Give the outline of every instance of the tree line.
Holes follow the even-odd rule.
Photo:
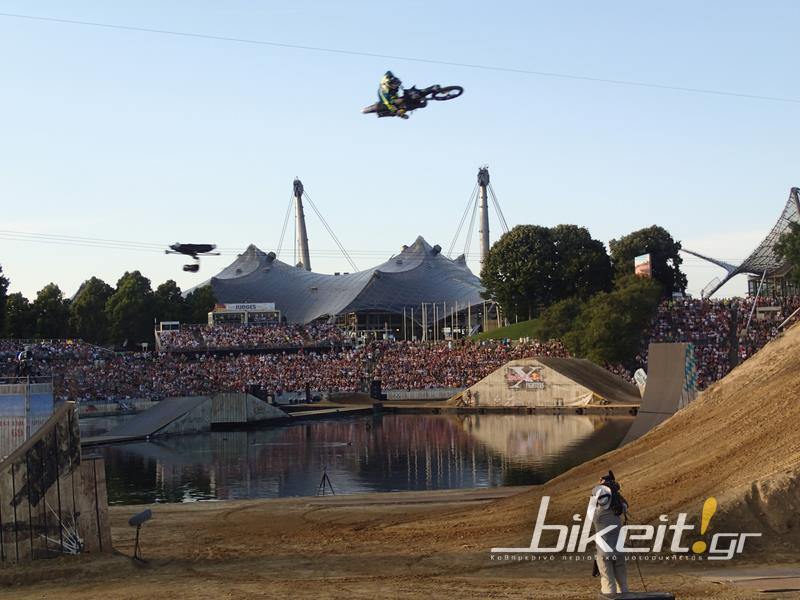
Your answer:
[[[687,279],[681,269],[680,244],[663,228],[655,225],[610,241],[608,253],[603,242],[593,239],[588,229],[574,225],[561,225],[551,228],[534,225],[519,225],[503,235],[491,248],[481,272],[486,297],[497,301],[508,321],[533,320],[531,330],[538,339],[560,339],[574,356],[585,357],[600,363],[629,363],[640,349],[642,336],[654,315],[662,298],[685,292]],[[634,276],[634,258],[645,254],[650,254],[650,277]]]
[[[138,271],[126,272],[113,287],[97,277],[92,277],[82,283],[74,297],[66,298],[57,284],[49,283],[36,293],[36,297],[30,301],[20,292],[8,294],[9,281],[0,267],[0,331],[3,337],[19,339],[55,339],[73,337],[92,343],[131,347],[142,342],[153,343],[154,322],[172,320],[188,323],[205,323],[216,301],[210,286],[199,288],[184,296],[175,281],[169,280],[152,290],[151,281]]]

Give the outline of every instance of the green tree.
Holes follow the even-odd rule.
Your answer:
[[[676,242],[664,228],[654,225],[653,226],[633,232],[617,240],[613,240],[609,243],[612,261],[617,275],[626,275],[634,273],[634,258],[639,255],[650,254],[651,260],[651,272],[652,278],[660,282],[665,296],[670,296],[675,292],[684,293],[688,282],[686,276],[680,269],[682,262],[679,252],[681,248],[680,242]]]
[[[34,334],[37,338],[46,339],[56,339],[68,337],[69,329],[69,303],[64,297],[59,287],[54,283],[49,283],[39,291],[31,306],[34,322]]]
[[[800,285],[800,224],[791,222],[787,231],[782,234],[774,248],[776,254],[791,265],[790,278],[795,284]]]
[[[155,310],[155,316],[160,321],[182,321],[186,320],[185,314],[186,312],[185,302],[180,288],[174,280],[169,280],[159,285],[154,294]]]
[[[5,337],[19,339],[28,339],[33,337],[34,322],[33,315],[30,303],[22,294],[17,292],[9,295],[6,300],[5,323],[5,328],[3,332]]]
[[[504,235],[491,247],[481,271],[481,279],[488,297],[498,302],[507,318],[521,317],[530,319],[553,300],[550,283],[554,276],[556,255],[551,232],[548,228],[534,225],[518,225]]]
[[[571,297],[560,301],[550,306],[544,310],[535,322],[535,337],[541,340],[562,340],[574,330],[576,320],[579,316],[584,308],[585,302],[575,297]]]
[[[586,299],[601,291],[610,291],[613,285],[613,272],[610,259],[602,242],[591,237],[590,233],[586,228],[573,225],[559,225],[551,229],[556,256],[556,271],[557,281],[553,283],[554,295],[560,299],[576,296],[582,299]]]
[[[108,299],[105,306],[105,311],[110,330],[110,338],[114,343],[127,344],[127,348],[131,348],[136,344],[143,342],[153,343],[154,317],[153,294],[150,281],[138,271],[126,272],[119,280],[115,291]]]
[[[105,309],[106,303],[114,291],[112,287],[100,279],[93,277],[83,283],[70,305],[70,312],[69,323],[72,334],[86,341],[100,344],[105,343],[109,337],[109,324]]]
[[[2,266],[0,264],[0,333],[5,331],[6,312],[7,292],[9,284],[9,281],[3,274]]]
[[[573,354],[587,358],[601,364],[606,363],[628,363],[634,358],[639,349],[643,335],[655,314],[662,295],[662,285],[654,279],[637,277],[633,275],[618,277],[615,289],[611,292],[597,294],[587,302],[574,322],[574,328],[564,336],[564,342]]]
[[[552,228],[533,225],[520,225],[503,235],[491,248],[481,272],[482,283],[486,289],[486,296],[499,302],[508,319],[534,317],[550,304],[569,297],[587,298],[599,291],[611,289],[612,273],[609,260],[602,242],[592,239],[587,229],[573,225],[562,225]]]
[[[186,318],[189,323],[207,323],[207,315],[214,307],[217,301],[211,286],[207,285],[196,289],[189,293],[185,299],[186,307]]]

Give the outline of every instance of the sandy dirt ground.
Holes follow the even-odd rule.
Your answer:
[[[207,503],[155,506],[153,520],[144,526],[142,540],[146,564],[140,565],[128,559],[133,549],[133,532],[126,519],[141,507],[112,507],[114,555],[59,559],[0,569],[0,596],[5,599],[184,599],[313,598],[323,599],[428,598],[579,599],[596,597],[599,581],[590,577],[591,563],[559,560],[535,563],[493,561],[489,553],[493,541],[457,530],[450,524],[467,510],[484,510],[498,497],[518,490],[509,489],[461,492],[407,493],[358,496]],[[689,563],[641,565],[648,590],[668,589],[682,599],[729,599],[765,597],[759,592],[701,580],[707,566]],[[629,572],[633,589],[643,589],[633,566]]]
[[[680,599],[799,598],[792,592],[762,594],[756,589],[702,580],[711,570],[800,566],[800,327],[795,326],[679,413],[639,440],[577,467],[542,486],[536,488],[410,493],[155,506],[155,517],[143,530],[144,566],[131,562],[133,532],[126,519],[142,507],[112,507],[112,533],[117,555],[55,559],[0,569],[1,598],[115,599],[252,598],[371,598],[426,599],[430,598],[577,599],[597,598],[598,580],[590,578],[591,562],[492,562],[490,548],[528,546],[542,495],[551,496],[548,523],[570,523],[573,514],[584,513],[589,492],[601,474],[612,468],[620,479],[636,523],[654,523],[660,515],[686,511],[698,521],[704,499],[714,495],[720,502],[709,531],[759,532],[764,536],[728,565],[706,561],[642,564],[642,573],[649,590],[670,590]],[[628,570],[632,589],[643,590],[634,567]]]

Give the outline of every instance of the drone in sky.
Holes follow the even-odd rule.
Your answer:
[[[216,248],[216,244],[183,244],[177,242],[169,247],[169,250],[165,250],[165,254],[180,254],[189,256],[195,260],[195,264],[189,264],[183,265],[183,271],[195,273],[199,271],[199,256],[219,256],[220,252],[213,252]]]

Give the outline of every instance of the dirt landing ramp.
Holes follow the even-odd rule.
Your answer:
[[[696,396],[696,383],[693,345],[686,343],[650,343],[648,353],[648,375],[645,391],[637,417],[619,447],[621,447],[642,436],[673,415],[681,408],[687,405]]]

